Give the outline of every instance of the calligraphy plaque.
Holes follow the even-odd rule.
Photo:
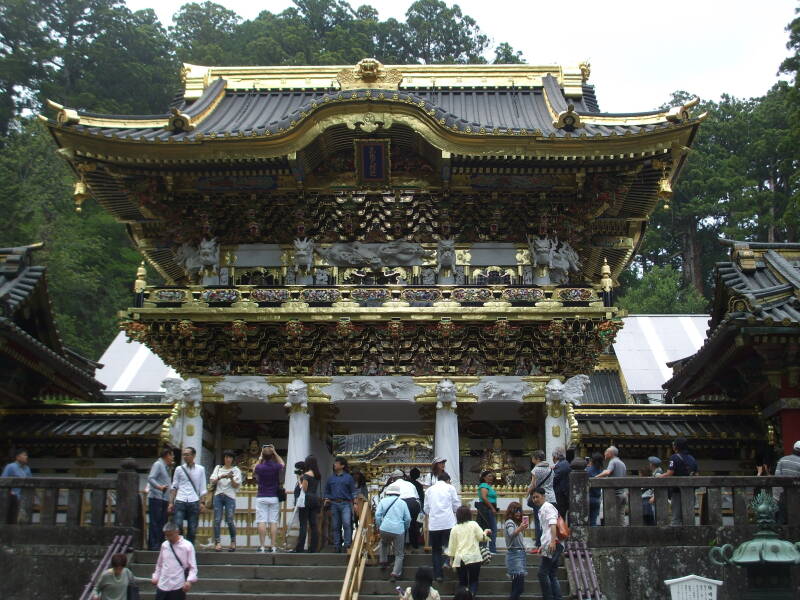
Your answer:
[[[390,139],[360,139],[354,141],[356,176],[358,185],[378,186],[390,184]]]

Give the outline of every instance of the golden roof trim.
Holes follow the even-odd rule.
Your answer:
[[[564,89],[565,95],[569,97],[582,97],[582,86],[589,72],[579,66],[513,64],[509,65],[460,65],[384,65],[384,70],[400,72],[402,81],[398,83],[400,89],[427,87],[452,88],[506,87],[527,88],[540,87],[544,76],[552,75]],[[206,66],[184,63],[182,71],[185,99],[190,100],[199,98],[207,86],[217,78],[221,77],[227,81],[229,90],[263,89],[268,90],[295,90],[339,88],[340,84],[338,77],[342,71],[353,71],[353,65],[310,66]]]

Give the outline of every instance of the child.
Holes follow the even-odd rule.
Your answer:
[[[416,572],[414,585],[407,588],[405,592],[401,597],[401,600],[440,600],[440,596],[437,590],[432,588],[433,578],[433,573],[431,569],[427,567],[419,567]]]

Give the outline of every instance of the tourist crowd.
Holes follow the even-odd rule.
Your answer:
[[[416,550],[422,542],[422,523],[427,519],[432,568],[418,568],[412,586],[396,589],[401,600],[440,600],[440,596],[433,584],[444,580],[445,570],[454,570],[460,584],[455,599],[468,600],[477,597],[481,568],[497,554],[498,506],[494,471],[481,471],[475,499],[463,504],[447,472],[445,458],[435,458],[423,486],[419,469],[414,468],[407,475],[398,469],[390,474],[382,491],[373,498],[374,520],[380,541],[379,562],[393,583],[402,577],[407,545]],[[237,493],[244,480],[233,451],[226,450],[208,478],[204,467],[196,462],[196,448],[182,448],[182,463],[173,469],[173,450],[165,449],[151,466],[147,479],[149,528],[148,549],[159,552],[152,578],[158,600],[183,600],[198,576],[195,546],[199,516],[207,510],[213,511],[213,550],[222,552],[221,525],[224,517],[229,536],[228,552],[235,552],[237,535],[235,521]],[[353,538],[354,525],[369,494],[363,473],[351,473],[346,458],[337,457],[323,487],[317,459],[312,455],[295,464],[294,517],[298,518],[298,537],[292,552],[316,552],[320,550],[319,511],[328,510],[333,551],[348,552]],[[540,554],[538,576],[544,600],[562,599],[557,572],[568,529],[570,464],[562,448],[555,448],[548,463],[546,453],[538,450],[531,455],[531,477],[526,496],[534,527],[532,554]],[[278,526],[281,502],[285,501],[285,463],[272,444],[264,444],[252,472],[257,486],[254,521],[258,528],[259,552],[277,552]],[[524,594],[527,557],[524,535],[531,524],[520,502],[510,502],[502,513],[506,570],[511,583],[509,600],[518,600]],[[685,438],[677,438],[672,445],[673,453],[665,462],[652,455],[640,475],[659,478],[695,476],[700,470]],[[95,600],[123,600],[135,579],[124,554],[115,554],[95,585]],[[591,479],[626,477],[628,469],[616,446],[586,458],[586,471]],[[796,442],[792,453],[778,460],[774,475],[800,478],[800,441]],[[31,477],[27,451],[18,449],[14,461],[5,466],[1,477]],[[589,486],[589,526],[600,526],[603,489]],[[647,487],[641,495],[643,524],[656,525],[655,489]],[[614,522],[624,524],[628,505],[627,488],[613,488],[614,502],[604,504],[617,512]],[[668,487],[671,525],[683,525],[682,498],[679,487]],[[16,523],[20,504],[21,488],[9,488],[7,523]],[[776,491],[784,519],[786,511],[783,497]],[[759,474],[769,474],[768,466],[759,464]]]

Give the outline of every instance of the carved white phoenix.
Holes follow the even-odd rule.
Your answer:
[[[590,377],[584,374],[579,374],[568,379],[563,383],[557,379],[552,379],[546,386],[545,390],[546,400],[550,403],[564,404],[569,403],[577,406],[581,405],[584,392],[590,381]]]

